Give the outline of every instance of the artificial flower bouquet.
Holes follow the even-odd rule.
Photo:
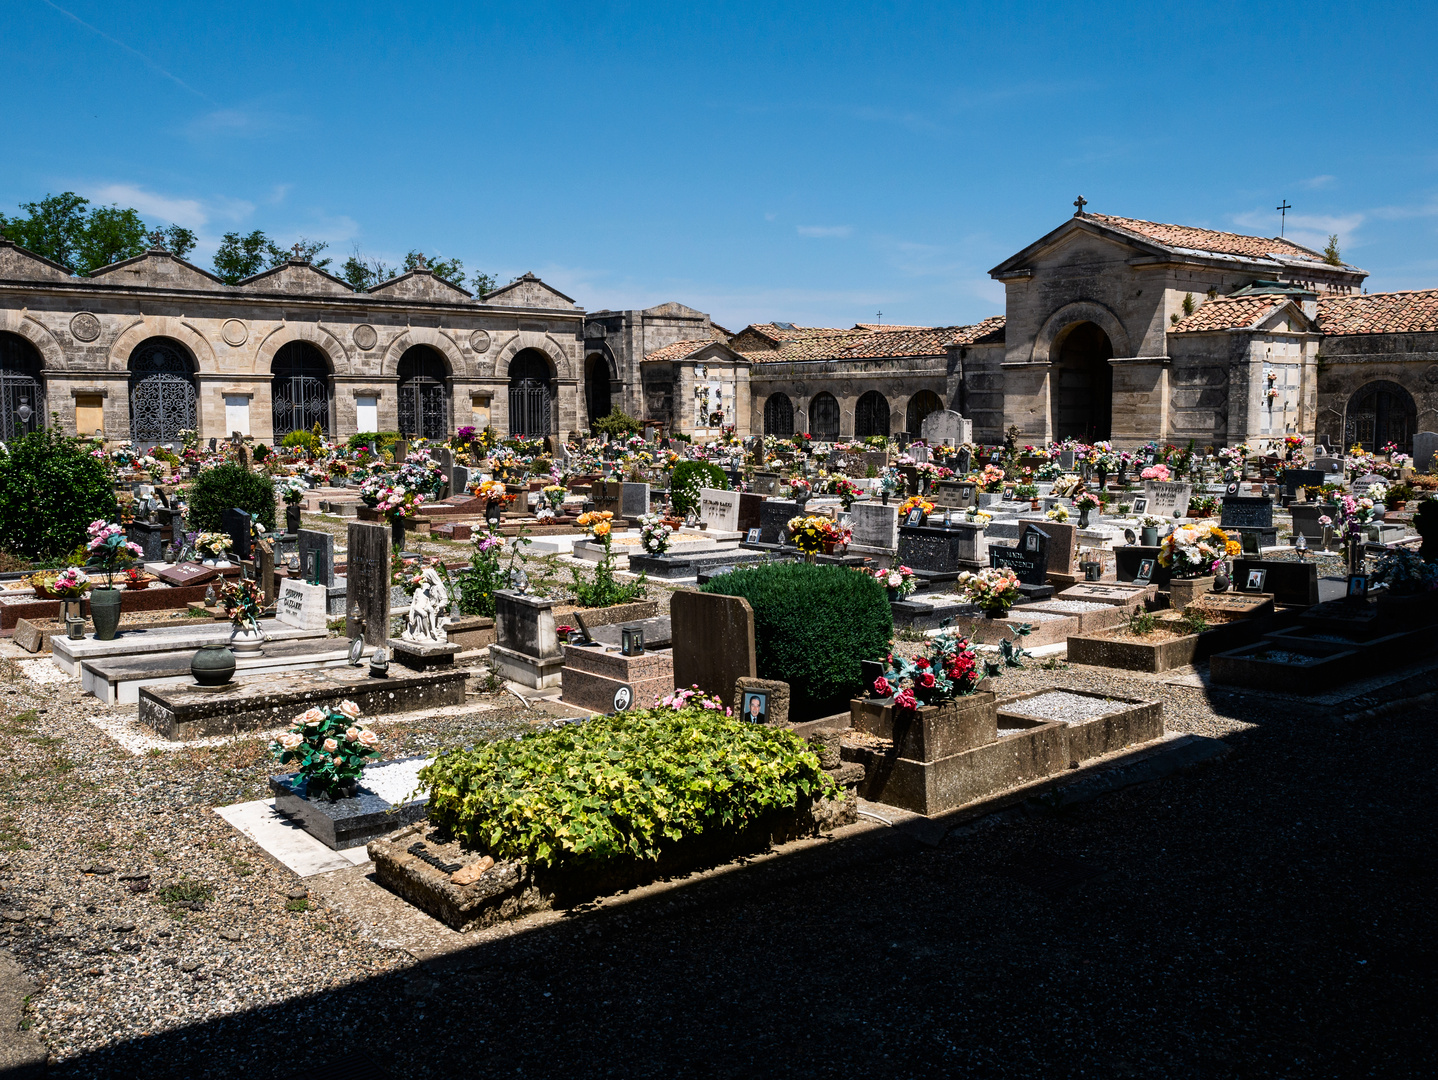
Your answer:
[[[113,588],[113,579],[116,571],[142,557],[144,553],[140,546],[128,541],[123,527],[118,524],[96,520],[87,527],[89,560],[98,566],[106,575],[107,588]]]
[[[426,499],[425,495],[401,485],[383,488],[375,509],[392,521],[415,515]]]
[[[872,689],[880,697],[892,696],[895,707],[902,712],[911,712],[922,706],[934,705],[975,693],[986,672],[969,641],[951,630],[925,640],[925,653],[914,656],[889,656],[889,665],[884,674],[875,680]]]
[[[216,560],[224,559],[233,545],[232,539],[227,533],[203,532],[196,537],[195,547],[204,557]]]
[[[1168,482],[1171,478],[1171,473],[1167,465],[1159,463],[1145,468],[1141,471],[1140,478],[1143,480],[1151,480],[1161,482]]]
[[[281,497],[287,506],[294,506],[300,503],[307,488],[302,482],[295,478],[291,478],[276,485],[276,491]]]
[[[580,515],[577,519],[577,524],[595,539],[601,542],[607,552],[611,546],[613,513],[609,511],[590,511]]]
[[[251,579],[225,580],[221,592],[221,604],[235,631],[263,635],[258,621],[263,611],[263,599],[259,584]]]
[[[935,510],[935,503],[918,495],[909,498],[900,506],[898,514],[901,523],[913,510],[921,510],[926,518]]]
[[[1068,522],[1070,516],[1066,508],[1060,506],[1056,506],[1045,513],[1045,516],[1048,520],[1060,523]]]
[[[796,546],[806,555],[816,555],[823,551],[826,544],[847,543],[852,534],[828,517],[813,515],[791,517],[787,523],[787,528]]]
[[[557,514],[561,508],[568,494],[566,487],[562,484],[551,484],[542,488],[541,495],[553,511]]]
[[[884,588],[894,591],[900,599],[910,596],[917,588],[917,580],[911,570],[905,566],[891,566],[890,568],[871,571],[860,568],[860,572],[872,577]]]
[[[360,708],[348,699],[335,708],[312,707],[297,718],[289,731],[279,736],[269,747],[272,756],[284,765],[294,763],[306,786],[306,795],[333,798],[353,795],[367,761],[380,756],[378,733],[359,725]]]
[[[59,571],[39,571],[26,578],[25,582],[35,589],[37,596],[47,596],[59,599],[74,599],[81,598],[93,587],[93,583],[83,571],[73,566]]]
[[[800,477],[794,477],[789,482],[794,500],[808,499],[812,492],[812,484],[807,479]]]
[[[993,493],[1002,491],[1005,474],[1004,470],[991,462],[983,467],[980,482],[985,493]]]
[[[1096,494],[1087,491],[1079,493],[1072,501],[1075,508],[1081,511],[1087,510],[1091,512],[1100,508],[1102,504],[1100,499]]]
[[[641,542],[645,552],[652,555],[661,555],[668,550],[674,530],[662,514],[652,513],[640,518],[641,532]]]
[[[970,506],[964,510],[964,519],[968,522],[986,525],[992,520],[993,515],[983,510],[976,506]]]
[[[1160,544],[1159,564],[1169,570],[1173,578],[1190,579],[1216,574],[1224,569],[1225,559],[1241,554],[1241,545],[1218,526],[1186,525],[1175,528]]]
[[[846,511],[850,510],[854,501],[862,494],[862,489],[850,479],[843,477],[835,479],[834,490],[840,500],[842,508]]]
[[[518,494],[507,492],[504,484],[493,479],[472,481],[469,485],[470,493],[485,501],[487,505],[512,503]]]
[[[958,576],[956,583],[959,592],[985,612],[1002,614],[1008,611],[1020,596],[1019,579],[1012,569],[1005,567],[990,567],[975,572],[965,571]]]

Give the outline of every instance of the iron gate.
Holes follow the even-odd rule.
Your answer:
[[[300,342],[291,342],[280,350],[272,367],[274,378],[272,386],[272,413],[274,438],[277,442],[292,431],[311,431],[317,422],[327,437],[330,433],[330,407],[326,365],[315,349]]]
[[[196,430],[196,392],[188,359],[173,347],[156,341],[142,344],[130,357],[130,439],[136,443],[178,442],[181,430]]]
[[[448,393],[443,360],[431,348],[422,345],[412,347],[401,357],[398,367],[398,412],[400,431],[407,436],[442,440],[449,434]]]
[[[510,433],[514,435],[543,436],[550,434],[550,401],[549,388],[545,383],[531,379],[523,379],[511,383],[509,392]]]
[[[34,377],[9,371],[0,371],[0,441],[9,441],[21,435],[35,431],[43,424],[45,415],[43,387]]]

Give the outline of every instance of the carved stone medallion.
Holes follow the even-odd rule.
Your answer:
[[[1424,375],[1425,379],[1429,384],[1438,384],[1438,365],[1431,365],[1425,369]]]
[[[368,350],[373,348],[377,341],[377,334],[373,326],[366,324],[361,324],[352,331],[352,339],[355,345],[362,350]]]
[[[475,352],[480,353],[485,353],[490,349],[491,341],[489,334],[485,331],[481,329],[477,329],[470,335],[470,343]]]
[[[74,338],[79,341],[86,342],[94,341],[99,337],[101,330],[101,323],[96,316],[88,312],[81,312],[72,317],[70,324],[70,330]]]
[[[244,322],[237,319],[228,319],[221,326],[221,336],[226,343],[233,347],[241,346],[247,341],[248,331]]]

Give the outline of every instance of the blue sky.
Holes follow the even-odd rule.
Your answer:
[[[1094,211],[1276,236],[1280,200],[1292,203],[1287,234],[1317,247],[1336,231],[1345,259],[1370,270],[1369,291],[1438,285],[1438,160],[1434,116],[1438,9],[1430,4],[1260,6],[993,4],[220,4],[5,0],[0,10],[4,144],[0,207],[68,189],[194,228],[203,239],[194,260],[205,266],[221,232],[263,228],[286,246],[300,235],[326,240],[341,260],[354,246],[394,263],[413,247],[502,277],[532,270],[591,310],[681,300],[733,328],[775,318],[810,324],[969,322],[1002,311],[1002,291],[986,271],[1069,216],[1078,192]]]

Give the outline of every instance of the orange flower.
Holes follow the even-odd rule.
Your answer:
[[[609,534],[612,527],[608,521],[602,521],[593,525],[593,532],[596,537],[601,537]]]

